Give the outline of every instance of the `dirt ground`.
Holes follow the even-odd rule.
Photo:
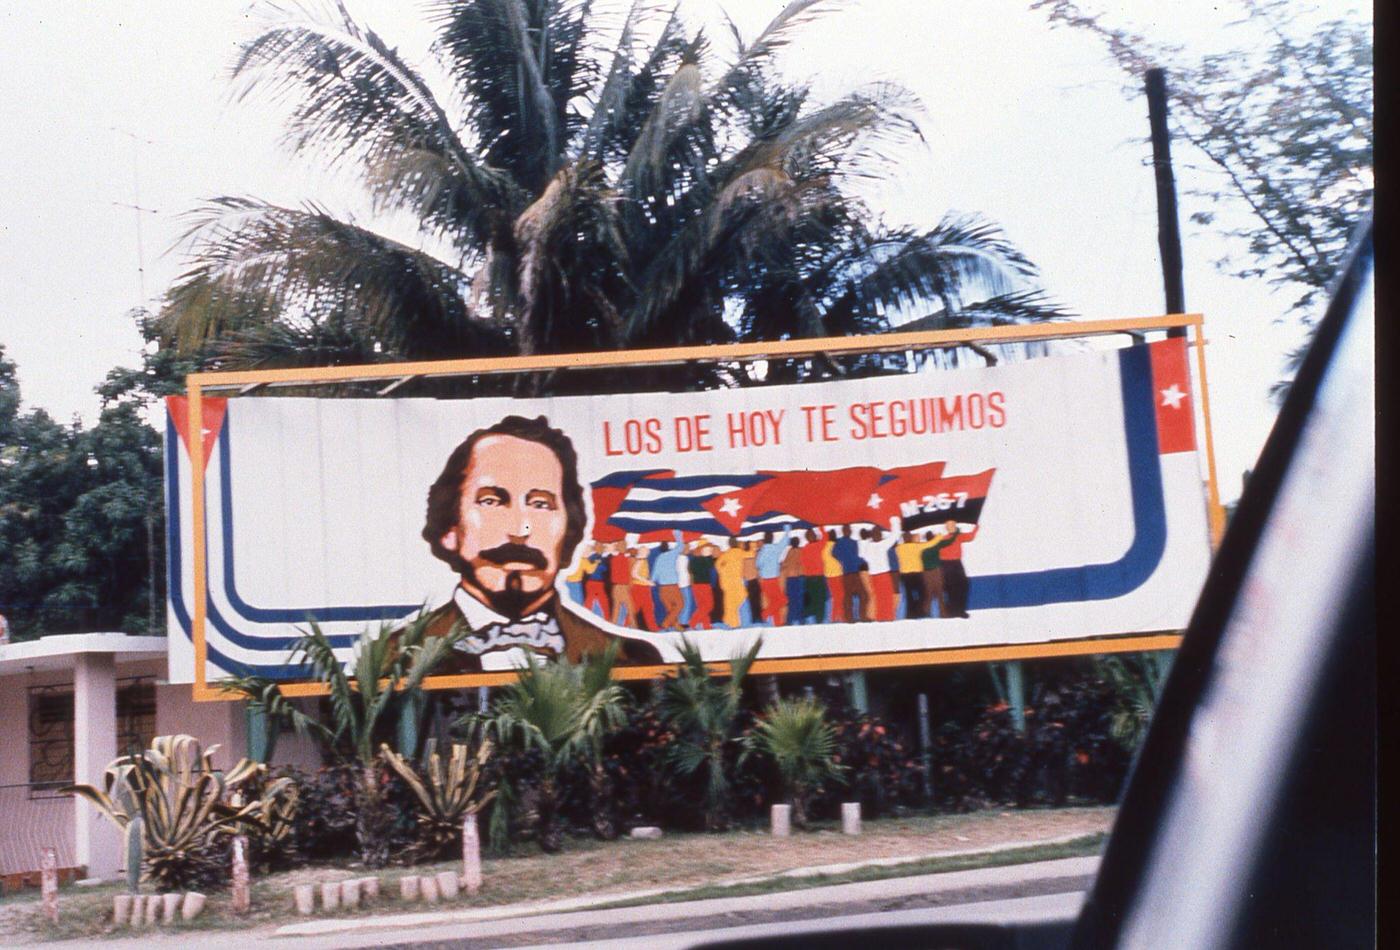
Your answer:
[[[592,895],[603,897],[644,890],[712,885],[804,867],[926,855],[945,851],[973,852],[1013,843],[1033,843],[1108,831],[1115,810],[1106,806],[1077,808],[1012,811],[991,810],[964,815],[907,817],[867,822],[860,837],[842,836],[838,824],[825,823],[782,840],[759,831],[735,831],[723,834],[669,834],[658,840],[623,840],[605,843],[589,839],[569,839],[562,854],[546,855],[522,846],[520,856],[485,859],[482,893],[443,905],[464,908]],[[66,937],[98,936],[110,931],[111,896],[120,889],[115,884],[87,888],[70,886],[61,889],[61,922],[55,929],[39,919],[37,891],[0,900],[0,943],[8,944]],[[360,866],[313,866],[258,878],[253,885],[253,913],[237,920],[229,915],[227,893],[212,895],[201,925],[269,930],[293,918],[290,893],[294,884],[328,882],[366,874]],[[382,895],[376,913],[409,911],[397,901],[398,877],[460,867],[455,861],[437,865],[385,869],[380,872]]]

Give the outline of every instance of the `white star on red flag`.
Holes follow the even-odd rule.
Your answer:
[[[1162,398],[1162,405],[1168,407],[1175,409],[1180,407],[1181,402],[1186,398],[1186,394],[1174,383],[1168,388],[1160,391]]]

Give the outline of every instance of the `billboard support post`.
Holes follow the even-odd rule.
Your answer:
[[[855,670],[846,674],[846,685],[850,706],[861,715],[869,714],[869,703],[866,676],[864,670]]]
[[[1007,699],[1014,727],[1018,733],[1024,735],[1026,731],[1025,706],[1024,674],[1022,662],[1018,660],[1012,660],[1005,664]]]
[[[1207,472],[1208,515],[1212,550],[1218,550],[1224,533],[1226,522],[1225,512],[1220,500],[1211,421],[1209,394],[1204,347],[1206,343],[1202,324],[1198,321],[1194,326],[1194,348],[1196,353],[1200,383],[1202,415]]]
[[[929,706],[927,693],[921,692],[917,695],[918,725],[922,765],[923,792],[926,800],[932,800],[932,779],[931,740],[929,716]]]

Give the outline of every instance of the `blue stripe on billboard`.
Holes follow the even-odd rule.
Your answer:
[[[222,516],[221,531],[223,556],[224,591],[232,608],[241,618],[257,623],[305,623],[312,620],[319,622],[357,622],[390,620],[402,618],[422,608],[424,604],[394,605],[373,605],[342,607],[259,608],[247,603],[237,592],[232,523],[230,429],[232,412],[225,416],[220,436],[221,512]],[[340,635],[330,637],[332,644],[337,646],[353,644],[355,636]]]
[[[1130,491],[1133,510],[1134,539],[1121,559],[1108,563],[1011,574],[970,576],[968,610],[1039,606],[1057,603],[1105,600],[1122,596],[1143,585],[1160,564],[1166,545],[1166,517],[1148,348],[1141,345],[1119,350],[1120,384],[1124,413]]]
[[[179,443],[173,422],[167,413],[166,440],[166,476],[167,508],[166,542],[167,548],[167,590],[178,625],[187,638],[192,639],[192,619],[183,598],[182,582],[181,531],[178,460]],[[305,679],[311,672],[310,667],[303,665],[251,665],[232,659],[208,643],[206,638],[206,656],[222,670],[235,676],[260,675],[275,679]],[[250,638],[236,632],[224,622],[211,603],[206,602],[207,617],[220,632],[249,642],[241,644],[259,650],[265,649],[272,639]],[[289,642],[282,650],[291,647]]]

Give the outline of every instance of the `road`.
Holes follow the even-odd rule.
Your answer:
[[[915,909],[814,917],[732,927],[689,929],[680,932],[652,933],[642,936],[612,936],[594,940],[534,944],[523,950],[598,950],[604,946],[612,950],[682,950],[718,941],[786,936],[795,937],[852,928],[923,926],[933,924],[1009,924],[1074,920],[1084,897],[1083,890],[1061,893]],[[449,946],[469,946],[464,943]]]

